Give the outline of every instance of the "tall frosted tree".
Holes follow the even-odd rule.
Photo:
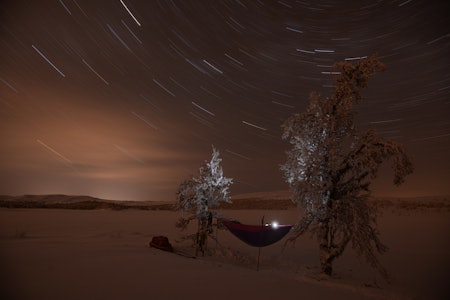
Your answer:
[[[413,166],[402,146],[394,141],[378,136],[374,130],[361,131],[356,129],[353,106],[362,99],[360,89],[367,87],[368,79],[379,71],[384,70],[384,65],[374,56],[353,63],[346,61],[336,63],[334,66],[339,75],[335,78],[334,91],[330,97],[324,98],[316,93],[311,93],[309,106],[305,112],[293,115],[284,122],[282,138],[290,143],[292,147],[287,153],[287,160],[281,167],[284,177],[292,192],[292,200],[305,213],[294,228],[294,235],[288,240],[293,243],[298,237],[306,232],[311,232],[317,238],[319,245],[321,269],[326,274],[331,275],[333,261],[341,255],[350,243],[358,256],[363,258],[387,279],[388,275],[376,256],[385,252],[388,248],[379,240],[379,233],[376,227],[376,210],[368,203],[371,181],[375,178],[382,163],[387,160],[391,161],[394,175],[393,183],[398,186],[404,181],[404,177],[413,172]]]
[[[213,147],[211,160],[206,162],[199,170],[199,175],[186,180],[181,183],[177,192],[177,202],[176,209],[181,212],[181,217],[177,223],[177,227],[186,228],[190,221],[197,219],[197,232],[195,236],[196,250],[196,255],[200,250],[204,255],[208,234],[212,232],[212,222],[214,217],[216,217],[216,212],[210,209],[220,206],[220,202],[231,202],[229,194],[229,189],[232,183],[232,179],[228,178],[223,175],[223,170],[220,164],[221,160],[219,151]]]

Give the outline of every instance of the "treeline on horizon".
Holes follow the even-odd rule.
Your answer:
[[[137,201],[121,201],[105,200],[88,196],[48,195],[49,196],[29,195],[16,197],[12,196],[0,196],[0,207],[4,208],[43,209],[61,209],[84,210],[113,210],[117,211],[134,209],[137,210],[148,210],[155,211],[157,210],[174,211],[174,203],[170,202],[166,203],[160,203],[142,202],[142,205]],[[446,211],[450,212],[450,197],[442,196],[440,197],[408,198],[403,199],[397,198],[375,198],[370,201],[373,206],[382,209],[387,209],[392,208],[409,210],[418,209],[436,209],[440,211]],[[296,208],[290,199],[273,199],[247,198],[245,199],[233,199],[231,203],[223,203],[215,209],[236,210],[249,210],[253,209],[270,210],[286,210]]]

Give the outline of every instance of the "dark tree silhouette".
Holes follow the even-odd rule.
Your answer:
[[[338,74],[335,80],[333,95],[328,98],[323,98],[317,93],[311,93],[309,106],[305,112],[289,117],[283,125],[284,131],[282,137],[290,142],[292,149],[287,152],[287,162],[281,166],[286,181],[290,186],[292,193],[292,201],[306,213],[294,227],[294,234],[288,241],[293,242],[301,235],[308,231],[313,233],[318,239],[322,272],[331,276],[333,260],[341,256],[349,242],[358,256],[362,257],[387,279],[388,274],[377,258],[377,252],[381,254],[388,249],[380,240],[376,225],[376,210],[368,202],[370,195],[370,182],[375,178],[380,167],[384,161],[391,160],[394,174],[394,184],[399,185],[403,182],[405,176],[413,172],[413,166],[401,145],[392,140],[385,139],[377,135],[374,130],[358,131],[355,127],[353,105],[362,99],[359,89],[367,87],[368,79],[378,71],[384,70],[384,65],[374,56],[352,63],[344,61],[335,64]]]

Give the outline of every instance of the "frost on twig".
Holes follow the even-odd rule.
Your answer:
[[[221,201],[230,203],[229,188],[232,183],[232,179],[228,178],[223,175],[223,170],[220,164],[221,160],[219,151],[213,147],[211,160],[200,167],[198,176],[186,180],[181,183],[177,192],[177,201],[176,210],[180,211],[181,215],[180,219],[177,221],[176,226],[182,229],[186,229],[189,224],[192,220],[197,220],[197,232],[194,239],[196,244],[196,255],[200,251],[204,255],[208,236],[213,232],[213,219],[217,217],[216,212],[210,208],[219,207]]]
[[[377,253],[383,254],[388,248],[381,243],[376,225],[376,211],[369,203],[371,181],[376,177],[379,169],[384,161],[391,161],[394,174],[394,185],[402,184],[405,176],[413,172],[413,166],[403,147],[395,141],[385,139],[377,135],[375,131],[358,131],[355,127],[353,105],[362,99],[359,89],[367,87],[368,79],[378,71],[384,70],[384,66],[374,55],[355,64],[346,61],[335,64],[337,75],[334,86],[334,92],[330,98],[324,98],[316,93],[311,93],[309,106],[305,112],[291,116],[284,122],[282,138],[291,144],[291,149],[287,153],[287,160],[281,167],[285,180],[289,185],[292,192],[292,201],[301,209],[305,211],[305,216],[298,221],[288,242],[293,242],[305,232],[310,232],[317,238],[319,245],[321,266],[324,273],[331,275],[333,261],[342,255],[348,244],[352,246],[358,256],[363,258],[387,280],[388,274],[377,258]]]

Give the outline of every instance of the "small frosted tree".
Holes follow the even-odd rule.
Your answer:
[[[181,216],[176,225],[184,230],[191,221],[197,219],[197,232],[195,236],[196,250],[196,256],[200,250],[204,255],[208,234],[212,233],[212,221],[216,216],[216,212],[210,209],[219,206],[222,201],[230,203],[229,188],[232,183],[232,179],[228,178],[223,175],[223,170],[220,164],[221,160],[219,151],[213,147],[211,160],[199,168],[199,177],[193,177],[182,182],[177,192],[177,202],[176,209],[181,212]]]
[[[363,258],[387,279],[388,274],[377,258],[377,252],[381,254],[388,249],[380,240],[376,225],[376,210],[368,202],[370,195],[370,182],[375,178],[380,167],[384,161],[391,160],[394,174],[394,184],[399,185],[403,182],[405,176],[413,172],[412,164],[401,145],[392,140],[385,139],[377,135],[374,130],[360,131],[355,129],[353,105],[362,99],[359,89],[367,87],[368,79],[377,72],[383,70],[384,66],[374,55],[357,63],[343,62],[336,63],[335,67],[339,73],[335,80],[334,92],[330,98],[323,98],[317,93],[311,93],[309,106],[304,113],[294,115],[288,118],[283,125],[284,130],[282,138],[289,141],[293,148],[287,152],[287,162],[281,166],[286,181],[289,185],[292,192],[292,201],[306,213],[294,227],[294,234],[288,241],[293,242],[305,232],[310,232],[318,238],[321,268],[325,274],[332,275],[332,262],[341,255],[350,243],[358,256]]]

